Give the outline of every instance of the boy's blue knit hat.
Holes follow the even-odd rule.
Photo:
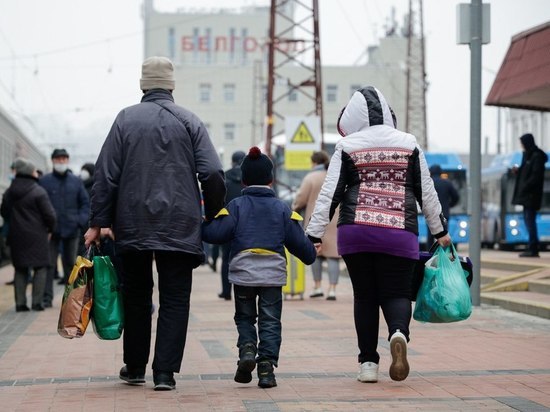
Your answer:
[[[242,179],[242,183],[247,186],[256,185],[267,185],[273,182],[274,177],[273,174],[273,164],[270,158],[264,154],[262,154],[260,149],[255,146],[250,148],[248,155],[245,156],[241,164]]]

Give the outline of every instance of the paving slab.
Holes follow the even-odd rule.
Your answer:
[[[312,283],[309,271],[305,300],[286,300],[283,305],[283,341],[279,366],[276,370],[278,388],[259,389],[256,378],[246,386],[233,381],[237,358],[236,331],[233,320],[233,302],[217,298],[221,285],[220,275],[205,265],[195,270],[188,338],[182,369],[176,376],[177,389],[169,392],[154,392],[150,364],[146,373],[147,384],[140,386],[129,386],[118,379],[118,371],[122,365],[122,340],[104,341],[97,338],[90,327],[83,339],[61,339],[56,330],[62,287],[58,286],[53,308],[42,312],[15,313],[13,306],[4,302],[0,317],[0,411],[281,411],[361,411],[365,410],[434,411],[550,411],[550,320],[513,312],[489,305],[476,306],[469,320],[448,324],[424,324],[412,320],[409,350],[410,376],[403,382],[394,382],[389,377],[390,354],[385,323],[381,321],[379,350],[381,357],[379,382],[370,384],[357,382],[357,349],[353,319],[353,297],[349,277],[341,276],[336,301],[308,298]],[[0,269],[0,299],[14,299],[4,283],[13,273],[11,266]]]

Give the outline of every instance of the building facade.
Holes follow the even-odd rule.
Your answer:
[[[176,87],[174,94],[176,102],[197,114],[204,122],[218,150],[224,166],[229,166],[232,151],[243,150],[265,139],[265,119],[266,115],[268,43],[270,8],[251,6],[235,9],[187,9],[172,13],[159,13],[154,9],[152,0],[144,0],[144,24],[145,28],[144,51],[145,57],[157,55],[169,57],[175,64]],[[321,73],[325,132],[335,133],[338,115],[354,91],[365,85],[374,85],[382,91],[396,113],[399,125],[403,129],[405,120],[407,38],[394,34],[381,39],[379,46],[369,48],[369,57],[366,64],[351,66],[322,66]],[[277,111],[287,116],[302,116],[311,111],[311,100],[296,90],[277,102]],[[277,71],[289,79],[302,78],[304,69],[298,65],[287,65]],[[274,98],[287,93],[288,82],[278,80],[275,85]],[[275,119],[274,131],[284,129],[283,120]],[[421,145],[426,145],[423,131],[418,134],[411,130],[417,137]],[[300,42],[290,43],[288,47],[301,48]]]

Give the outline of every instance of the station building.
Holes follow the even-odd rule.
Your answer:
[[[265,6],[248,6],[236,9],[183,9],[173,13],[162,13],[155,10],[152,0],[144,0],[144,22],[145,28],[144,51],[145,58],[156,55],[169,57],[175,64],[176,88],[174,92],[175,101],[198,115],[206,125],[225,167],[230,165],[231,154],[236,150],[245,150],[265,139],[265,119],[266,115],[268,43],[270,8]],[[354,91],[365,85],[373,85],[382,91],[397,115],[398,121],[403,126],[405,121],[407,37],[394,32],[381,39],[378,46],[369,48],[367,63],[353,66],[322,66],[321,70],[324,119],[324,132],[335,133],[338,115]],[[277,102],[277,111],[287,116],[301,116],[310,111],[311,100],[297,92],[292,92],[283,100]],[[305,69],[298,65],[292,66],[287,65],[278,70],[288,79],[303,78]],[[288,84],[283,81],[275,84],[275,96],[281,95]],[[425,132],[417,133],[411,130],[417,137],[421,145],[425,145]],[[287,47],[301,47],[299,41]],[[275,124],[274,129],[285,127]],[[293,2],[287,2],[291,8]]]

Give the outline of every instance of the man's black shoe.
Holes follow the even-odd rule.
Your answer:
[[[121,368],[119,375],[119,378],[123,380],[132,385],[141,384],[145,383],[145,367],[129,367],[126,365]]]
[[[40,304],[35,304],[33,305],[32,306],[32,310],[35,311],[44,311],[44,307]]]
[[[14,280],[9,281],[5,282],[5,285],[11,286],[9,285],[14,285]]]
[[[45,308],[52,308],[52,302],[50,301],[44,301],[42,305]]]
[[[519,254],[519,257],[540,257],[539,253],[535,252],[526,251]]]
[[[274,369],[272,364],[268,361],[263,361],[258,363],[258,376],[259,380],[258,385],[263,388],[269,388],[276,387],[277,383],[273,371]]]
[[[226,295],[222,293],[219,293],[218,296],[220,298],[222,298],[226,300],[231,300],[231,295]]]
[[[256,365],[256,346],[251,343],[243,345],[239,352],[240,352],[237,370],[234,379],[236,382],[245,384],[251,382],[252,378],[251,372],[255,369]]]
[[[154,391],[163,391],[174,390],[176,385],[175,380],[173,376],[173,372],[153,371],[154,387]]]
[[[17,305],[16,308],[16,312],[27,312],[31,310],[25,305]]]

